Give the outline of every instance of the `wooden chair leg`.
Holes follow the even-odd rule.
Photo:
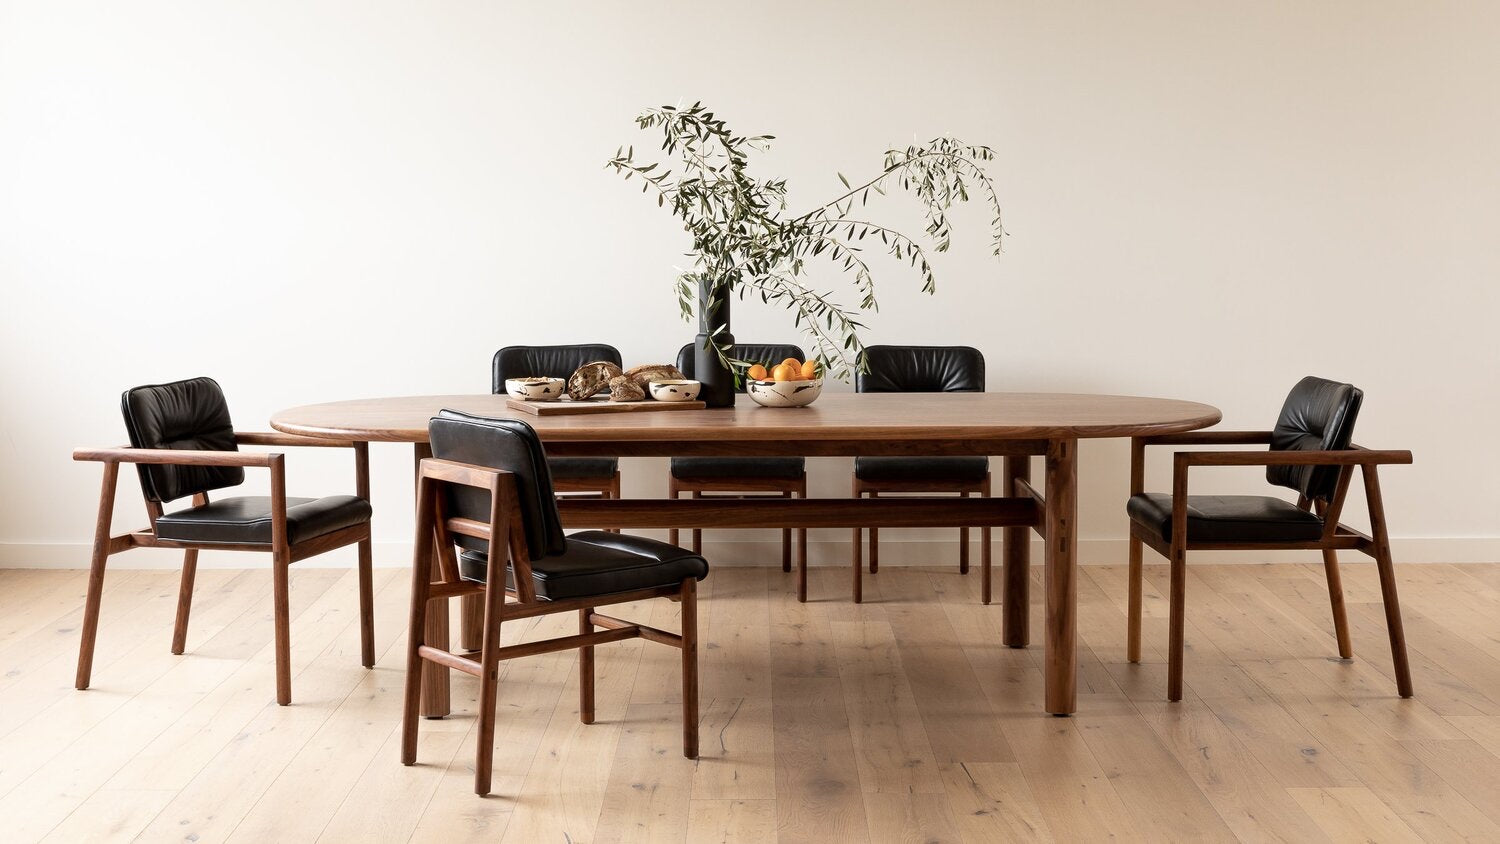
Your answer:
[[[1003,595],[1002,639],[1005,645],[1015,648],[1024,647],[1029,643],[1030,546],[1032,529],[1023,525],[1003,528],[1003,561],[1002,565]],[[1031,461],[1030,456],[1008,456],[1003,459],[1004,479],[1001,496],[1012,497],[1016,495],[1016,481],[1030,479]]]
[[[1339,655],[1343,659],[1352,659],[1353,654],[1339,567],[1336,549],[1328,548],[1322,552]]]
[[[792,533],[791,529],[782,529],[782,556],[781,560],[783,572],[790,572],[792,560]],[[781,498],[789,498],[793,496],[790,490],[781,492]]]
[[[1185,620],[1185,567],[1186,551],[1178,547],[1173,549],[1170,565],[1171,571],[1169,637],[1168,700],[1175,702],[1182,700]]]
[[[798,601],[805,604],[807,596],[807,569],[808,561],[807,530],[800,527],[797,531],[797,541],[798,547],[797,554],[798,574],[797,591]],[[804,475],[800,482],[797,497],[805,499],[807,495],[806,477]]]
[[[499,647],[505,590],[490,584],[485,591],[485,617],[480,659],[480,691],[475,776],[475,793],[483,797],[491,792],[491,787],[499,672]]]
[[[856,526],[852,532],[852,591],[853,603],[862,603],[862,571],[863,567],[862,554],[862,530]],[[856,478],[853,485],[854,491],[853,497],[857,499],[862,497],[861,485]]]
[[[969,527],[959,527],[959,570],[960,574],[968,574],[970,567],[970,554],[969,531]],[[970,497],[969,492],[961,492],[960,497],[966,499]]]
[[[1128,571],[1127,647],[1127,660],[1132,663],[1139,663],[1141,659],[1142,583],[1143,542],[1132,533],[1128,541],[1129,566]]]
[[[669,475],[668,484],[668,499],[679,499],[679,489],[675,478]],[[675,528],[671,528],[668,532],[668,543],[675,546],[679,544],[679,530]]]
[[[184,653],[185,643],[189,621],[198,553],[197,549],[184,550],[184,555],[171,651],[175,656]]]
[[[621,473],[617,470],[612,477],[606,490],[601,493],[601,497],[607,499],[621,499]],[[622,532],[617,528],[611,528],[606,531],[617,534]]]
[[[872,575],[878,572],[879,560],[878,528],[871,527],[869,530],[869,570]],[[879,497],[879,491],[872,490],[867,493],[871,499],[875,499]]]
[[[691,531],[691,550],[696,554],[701,554],[702,546],[702,530],[696,528]],[[694,499],[702,499],[702,493],[698,491],[693,491],[691,497]]]
[[[74,687],[80,690],[87,689],[90,683],[92,662],[95,647],[105,571],[108,556],[118,465],[112,462],[104,464],[101,492],[96,519],[96,527],[82,628],[79,654]]]
[[[361,664],[368,669],[373,669],[375,662],[374,621],[372,571],[372,540],[368,538],[358,543],[358,567],[361,640]]]
[[[981,581],[982,603],[986,605],[991,604],[992,592],[992,529],[984,526],[981,530]],[[992,495],[991,478],[987,473],[980,492],[983,497],[988,498]]]
[[[681,591],[681,636],[683,723],[683,751],[685,758],[698,759],[698,699],[699,695],[697,641],[696,579],[690,578],[683,581]]]
[[[593,724],[595,720],[595,655],[593,646],[584,646],[579,649],[580,701],[580,721],[584,724]],[[594,609],[590,607],[579,610],[579,634],[587,634],[593,632],[594,626],[589,619]]]
[[[1372,463],[1361,466],[1374,543],[1373,553],[1376,561],[1399,696],[1409,698],[1414,694],[1402,621],[1383,505],[1376,468]]]
[[[289,609],[289,581],[290,549],[280,549],[273,554],[273,601],[276,687],[277,703],[283,706],[289,705],[291,701]]]
[[[419,656],[419,648],[425,644],[426,618],[430,594],[433,542],[418,542],[415,546],[408,629],[405,685],[403,699],[402,738],[402,764],[414,765],[416,758],[424,660]],[[419,512],[416,534],[418,538],[430,535],[430,530],[424,528],[423,514]],[[427,509],[426,521],[430,529],[431,510]]]

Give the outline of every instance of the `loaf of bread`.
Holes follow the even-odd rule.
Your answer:
[[[608,361],[596,361],[585,364],[577,369],[568,379],[567,392],[570,398],[581,401],[589,398],[609,386],[611,379],[624,375],[620,367]]]
[[[649,382],[653,380],[685,380],[686,376],[675,366],[668,364],[647,364],[633,367],[623,373],[637,383],[643,390],[648,389]]]
[[[646,397],[645,388],[628,375],[624,374],[609,379],[610,401],[641,401]]]

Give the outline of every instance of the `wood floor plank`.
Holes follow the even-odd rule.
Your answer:
[[[774,840],[776,833],[776,809],[774,800],[733,800],[693,799],[689,808],[689,825],[686,840],[693,844],[704,843],[735,844],[735,842],[762,842]]]
[[[963,840],[971,842],[990,841],[1028,841],[1045,842],[1054,840],[1032,793],[1020,763],[943,763],[939,767],[950,810]]]
[[[779,677],[775,680],[773,714],[775,733],[777,814],[778,840],[786,842],[865,841],[868,835],[857,764],[839,678],[803,677]]]
[[[1288,788],[1289,793],[1315,820],[1332,841],[1353,844],[1365,844],[1369,842],[1418,842],[1422,840],[1368,789],[1360,787],[1340,788]]]
[[[922,792],[941,793],[942,786],[936,775],[936,762],[914,695],[905,675],[894,635],[888,622],[834,622],[831,626],[841,677],[841,687],[863,791],[902,794]]]

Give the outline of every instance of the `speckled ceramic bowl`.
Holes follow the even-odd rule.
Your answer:
[[[820,395],[823,384],[822,377],[808,380],[789,380],[785,381],[749,380],[747,391],[752,400],[763,407],[803,407],[812,403]]]
[[[696,400],[701,390],[701,382],[694,380],[654,380],[649,382],[649,391],[652,398],[658,401],[669,402],[680,402]]]
[[[507,378],[505,385],[507,394],[514,398],[529,401],[557,401],[565,394],[565,382],[561,379],[545,377]]]

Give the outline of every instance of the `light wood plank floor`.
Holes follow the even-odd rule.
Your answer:
[[[1145,665],[1124,662],[1124,569],[1085,566],[1079,589],[1082,623],[1079,715],[1069,719],[1042,716],[1041,650],[999,647],[1000,609],[977,603],[978,578],[946,569],[887,568],[866,580],[866,605],[850,605],[844,569],[814,569],[809,605],[795,602],[792,578],[775,569],[718,567],[702,587],[702,759],[680,758],[676,651],[636,640],[599,648],[597,725],[578,724],[576,655],[564,652],[505,663],[501,684],[493,798],[471,794],[476,683],[456,675],[453,717],[423,722],[418,766],[398,764],[398,725],[407,584],[402,570],[377,570],[378,668],[359,667],[353,572],[307,568],[292,576],[294,706],[274,706],[268,570],[201,572],[187,656],[168,654],[177,578],[170,572],[122,571],[109,575],[92,691],[72,690],[84,572],[0,570],[0,839],[7,841],[716,841],[1473,840],[1500,841],[1500,566],[1410,565],[1398,568],[1418,697],[1396,699],[1373,567],[1352,562],[1344,568],[1357,660],[1336,661],[1320,565],[1190,566],[1187,699],[1178,706],[1164,702],[1165,569],[1147,569]],[[508,625],[507,643],[569,632],[569,616]],[[660,602],[617,613],[674,628],[676,605]]]

